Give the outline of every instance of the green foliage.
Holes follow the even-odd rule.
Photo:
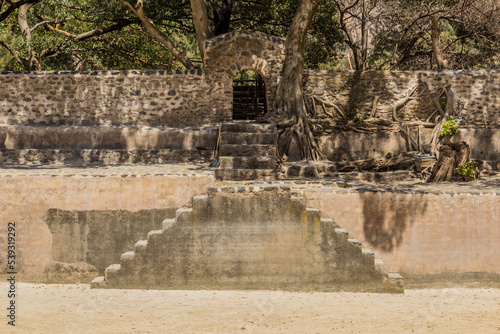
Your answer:
[[[456,168],[456,171],[459,175],[471,178],[474,178],[476,174],[476,168],[475,164],[470,162],[465,162],[467,163],[461,164]]]
[[[440,137],[444,137],[448,136],[450,137],[457,133],[458,131],[458,127],[456,124],[456,120],[452,117],[448,116],[447,121],[442,124],[443,130],[439,134]]]
[[[15,60],[11,53],[5,50],[5,53],[0,45],[0,50],[2,50],[0,53],[0,70],[15,70],[19,69]],[[11,31],[7,29],[3,30],[2,23],[0,23],[0,39],[9,45],[13,46],[21,42],[21,37],[17,35]]]
[[[439,98],[440,104],[440,106],[442,110],[445,110],[447,103],[447,101],[446,96],[442,96]]]
[[[357,123],[357,122],[361,122],[363,121],[363,117],[358,114],[356,114],[353,119],[353,121]]]
[[[119,69],[179,69],[183,66],[176,61],[168,50],[151,36],[130,9],[119,1],[85,0],[43,0],[33,5],[28,14],[29,25],[32,30],[30,42],[23,39],[17,21],[17,11],[0,23],[0,37],[22,61],[18,61],[0,44],[0,70],[25,70],[30,59],[39,59],[41,70],[96,70]],[[443,55],[453,69],[500,68],[500,44],[495,42],[499,40],[500,24],[496,18],[500,12],[495,0],[475,0],[472,7],[466,0],[419,0],[397,1],[391,0],[377,1],[367,0],[368,6],[375,6],[369,17],[369,41],[367,47],[367,64],[369,69],[392,69],[409,70],[429,68],[431,45],[429,22],[432,13],[439,13]],[[337,9],[333,0],[322,0],[320,6],[313,19],[306,38],[304,55],[305,67],[310,69],[341,70],[348,68],[346,53],[351,52],[345,35],[341,32]],[[230,30],[257,30],[285,38],[300,0],[260,0],[256,1],[235,1],[231,18]],[[153,23],[196,63],[200,65],[200,55],[196,41],[189,3],[184,0],[146,0],[144,4],[144,12]],[[355,30],[353,44],[355,48],[360,48],[360,25],[355,22],[362,2],[358,2],[351,15],[347,15],[347,27]],[[124,24],[120,29],[87,39],[79,40],[73,37],[97,29]],[[212,6],[215,0],[207,0],[208,16],[213,20]]]

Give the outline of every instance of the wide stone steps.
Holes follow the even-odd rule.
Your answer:
[[[383,261],[375,258],[373,251],[364,247],[358,240],[350,237],[348,232],[340,227],[330,218],[322,218],[320,210],[306,207],[305,199],[291,195],[289,186],[262,186],[222,187],[210,187],[207,195],[193,197],[192,208],[177,210],[175,219],[166,219],[163,223],[163,229],[150,231],[146,240],[139,240],[134,246],[134,250],[123,253],[120,264],[114,264],[106,268],[104,276],[93,280],[91,288],[192,288],[201,281],[207,288],[238,288],[247,289],[288,288],[313,287],[330,291],[342,289],[354,282],[359,282],[356,286],[364,291],[403,293],[404,279],[398,274],[389,274]],[[268,271],[276,276],[267,277]],[[301,271],[311,272],[309,276]],[[262,219],[269,221],[263,224]]]
[[[277,179],[276,166],[276,139],[277,141],[276,126],[273,124],[267,124],[247,122],[236,122],[232,123],[221,123],[221,130],[219,148],[219,167],[214,174],[218,180],[229,181],[256,180],[272,180]]]
[[[10,165],[70,164],[75,165],[100,164],[104,165],[123,164],[157,164],[173,162],[198,161],[206,162],[212,155],[214,145],[217,139],[218,131],[217,127],[212,126],[183,128],[136,126],[50,126],[46,125],[28,126],[0,126],[0,165]]]
[[[108,149],[0,149],[0,164],[5,165],[33,165],[56,164],[85,165],[107,165],[130,164],[158,164],[171,162],[202,161],[208,160],[213,153],[209,150],[199,149],[190,150],[154,149],[148,150]]]

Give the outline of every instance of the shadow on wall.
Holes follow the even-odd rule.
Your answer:
[[[57,209],[48,209],[47,214],[47,224],[50,230],[52,237],[51,255],[53,260],[64,263],[73,263],[84,262],[96,267],[102,276],[105,268],[114,263],[119,263],[121,254],[132,249],[137,240],[146,239],[148,231],[161,229],[163,219],[174,218],[176,209],[171,209],[161,209],[141,210],[137,212],[132,212],[124,210],[102,210],[80,211],[69,211]]]
[[[375,193],[362,193],[361,196],[363,204],[363,218],[364,216],[363,228],[365,239],[369,242],[371,246],[379,250],[390,252],[396,248],[402,243],[405,230],[412,224],[416,216],[425,213],[427,206],[427,200],[423,200],[423,195],[413,194],[403,194],[387,192],[377,192]]]

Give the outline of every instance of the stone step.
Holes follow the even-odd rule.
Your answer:
[[[313,208],[306,208],[306,212],[307,218],[309,222],[314,222],[316,221],[321,222],[321,212],[319,209]]]
[[[323,226],[330,225],[334,227],[334,228],[338,228],[338,226],[332,218],[321,218],[320,221],[322,225]]]
[[[128,164],[158,164],[172,162],[201,161],[206,162],[212,155],[212,151],[208,150],[196,150],[192,151],[178,150],[128,150],[120,149],[116,150],[110,149],[84,149],[80,150],[66,149],[0,149],[0,164],[25,165],[53,164],[86,165],[100,164],[105,165]]]
[[[161,238],[163,234],[163,229],[161,230],[155,230],[148,232],[147,239],[148,243],[148,247],[154,247],[158,242]]]
[[[135,252],[133,251],[130,251],[123,253],[120,258],[122,262],[126,261],[130,261],[134,260],[135,256]]]
[[[218,168],[215,172],[215,176],[217,180],[225,181],[237,181],[252,180],[269,181],[277,179],[277,172],[273,169],[228,169]]]
[[[374,262],[375,267],[376,271],[383,275],[383,276],[387,276],[388,274],[388,272],[385,264],[383,260],[381,259],[375,259]]]
[[[264,156],[258,157],[260,156],[252,157],[228,157],[224,156],[219,158],[220,168],[229,169],[239,169],[243,168],[243,169],[247,168],[256,169],[264,169],[275,168],[277,163],[274,157]]]
[[[358,247],[361,247],[362,245],[360,241],[356,239],[348,239],[349,242]]]
[[[221,130],[223,132],[236,132],[257,133],[272,133],[276,131],[276,125],[272,124],[263,123],[245,122],[234,122],[230,123],[222,123]]]
[[[259,144],[276,145],[276,133],[243,133],[225,132],[221,132],[221,144],[231,144],[248,145]]]
[[[162,223],[162,225],[163,231],[167,230],[172,227],[175,223],[175,219],[165,219]]]
[[[390,293],[404,293],[404,279],[400,274],[396,273],[389,273],[386,278],[385,276],[383,282],[384,286],[385,284],[385,289]]]
[[[176,215],[175,219],[176,223],[181,223],[190,222],[191,218],[192,220],[193,213],[193,209],[191,208],[186,209],[182,208],[184,209],[177,209],[176,211]]]
[[[335,228],[335,232],[338,234],[343,236],[347,238],[349,233],[348,232],[347,230],[340,228]]]
[[[201,147],[212,149],[217,139],[218,130],[215,126],[178,128],[166,127],[130,126],[52,126],[37,125],[39,126],[0,126],[0,149],[124,149],[141,149],[145,150],[154,149],[191,150]]]
[[[102,289],[107,287],[107,283],[104,276],[99,276],[95,278],[94,278],[91,283],[90,285],[91,289]]]
[[[362,253],[366,256],[370,257],[374,259],[374,253],[371,249],[363,248],[362,249]]]
[[[120,256],[121,266],[126,268],[132,266],[134,262],[135,258],[135,252],[133,251],[129,251],[124,253]]]
[[[145,252],[147,250],[148,242],[147,240],[138,240],[134,246],[134,252],[136,256],[141,254]]]
[[[269,156],[276,157],[276,150],[275,145],[266,145],[260,144],[248,145],[226,144],[222,143],[219,147],[219,156],[255,156],[259,157],[264,156]]]
[[[121,265],[119,264],[112,264],[105,269],[105,274],[104,276],[106,280],[108,280],[116,277],[119,276],[119,272],[121,268]]]

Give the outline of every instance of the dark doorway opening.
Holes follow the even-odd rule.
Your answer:
[[[238,120],[254,120],[263,115],[267,112],[266,90],[263,78],[256,72],[251,70],[250,70],[239,72],[233,82],[233,119]]]

